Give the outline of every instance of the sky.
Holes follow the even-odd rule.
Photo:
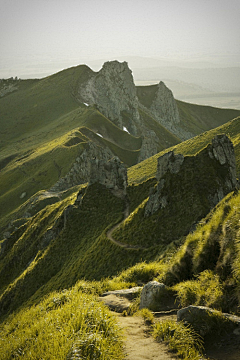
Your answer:
[[[187,61],[191,60],[212,61],[225,61],[225,65],[240,64],[240,0],[234,0],[0,0],[0,78],[14,76],[22,76],[53,73],[64,68],[84,63],[88,64],[97,59],[118,59],[118,57],[140,57]]]

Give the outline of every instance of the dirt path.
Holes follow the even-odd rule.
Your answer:
[[[112,237],[113,232],[122,224],[129,215],[129,204],[126,200],[126,207],[124,211],[124,219],[120,222],[114,226],[109,230],[107,231],[106,235],[109,240],[115,244],[123,248],[128,249],[136,249],[136,250],[140,249],[144,249],[144,248],[137,245],[133,245],[122,243],[116,240]]]
[[[173,354],[169,353],[166,344],[156,342],[153,338],[148,332],[148,327],[144,325],[144,321],[141,317],[132,316],[124,317],[120,314],[114,313],[118,316],[117,320],[120,326],[124,330],[125,342],[125,347],[126,359],[129,360],[176,360]]]

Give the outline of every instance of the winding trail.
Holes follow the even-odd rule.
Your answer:
[[[137,250],[141,249],[145,249],[146,248],[136,245],[134,245],[122,243],[113,238],[112,235],[115,230],[121,226],[121,225],[129,215],[130,213],[130,208],[129,203],[126,199],[125,201],[126,207],[125,206],[124,215],[124,219],[120,222],[107,231],[106,235],[109,240],[116,245],[123,248],[128,249]]]

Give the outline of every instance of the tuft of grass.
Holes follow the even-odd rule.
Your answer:
[[[38,305],[28,308],[24,308],[16,314],[14,314],[4,321],[0,327],[0,336],[1,358],[3,360],[14,358],[29,360],[42,359],[54,359],[58,360],[72,359],[76,356],[86,359],[113,359],[118,360],[123,359],[122,342],[121,332],[109,310],[93,296],[84,294],[75,287],[70,290],[65,290],[61,292],[55,292],[42,301]]]
[[[154,321],[154,314],[149,309],[145,308],[140,310],[134,315],[141,316],[143,318],[146,325],[153,325]]]
[[[221,309],[223,302],[223,287],[220,281],[219,276],[215,274],[210,270],[206,270],[197,276],[196,280],[191,280],[179,283],[172,288],[177,292],[178,299],[182,307],[185,307],[191,305],[195,305],[206,306]]]
[[[153,335],[156,340],[166,342],[170,350],[176,353],[179,357],[184,360],[199,360],[202,358],[203,342],[200,336],[195,332],[193,328],[189,326],[185,326],[182,322],[177,323],[171,320],[167,320],[155,324],[153,328]]]

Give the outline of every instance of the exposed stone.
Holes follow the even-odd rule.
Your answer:
[[[132,73],[126,62],[121,63],[117,61],[105,62],[100,72],[96,73],[85,83],[79,88],[79,100],[86,102],[91,105],[95,104],[99,110],[109,119],[122,129],[124,124],[123,117],[124,112],[129,116],[129,123],[127,124],[129,132],[136,135],[136,123],[139,123],[140,119],[138,109],[138,99],[136,95],[136,89],[133,80]]]
[[[124,297],[130,300],[134,299],[139,293],[142,289],[142,287],[132,287],[134,288],[110,291],[103,293],[102,296],[103,297],[110,295],[114,295],[120,297]]]
[[[126,310],[130,307],[131,303],[126,297],[120,297],[116,295],[112,294],[110,294],[105,296],[99,297],[99,300],[103,302],[106,306],[108,306],[110,310],[120,313],[121,313]]]
[[[109,160],[114,156],[112,152],[107,148],[101,147],[90,141],[86,145],[84,151],[77,157],[68,174],[65,175],[65,177],[59,179],[53,186],[50,191],[54,192],[62,191],[76,185],[83,184],[88,182],[91,176],[92,168],[93,164],[99,159],[105,163]]]
[[[7,84],[7,83],[2,87],[0,89],[0,97],[4,97],[7,94],[15,91],[18,90],[18,86],[15,86],[17,85],[13,83]]]
[[[20,195],[20,199],[24,199],[22,198],[26,197],[27,193],[25,192],[24,192]]]
[[[89,181],[89,185],[93,184],[93,183],[97,182],[105,186],[113,191],[115,195],[124,196],[126,195],[127,183],[127,170],[123,163],[119,159],[118,157],[114,157],[107,161],[101,160],[96,159],[92,160],[90,177]]]
[[[170,131],[173,134],[182,140],[188,139],[195,136],[185,128],[181,121],[179,113],[177,104],[174,98],[172,91],[161,81],[157,86],[153,100],[151,104],[148,108],[139,102],[139,107],[143,109],[146,113],[152,117],[164,127]]]
[[[172,308],[174,304],[174,299],[172,294],[164,284],[156,281],[151,281],[144,286],[142,290],[140,301],[140,309],[147,308],[153,311],[157,311],[168,310]]]
[[[230,139],[224,134],[222,135],[217,135],[212,141],[212,146],[208,146],[209,155],[211,158],[215,158],[221,165],[225,165],[228,166],[229,170],[229,177],[226,181],[226,185],[231,189],[236,186],[237,182],[236,173],[236,164],[233,144],[232,143]]]
[[[160,180],[168,171],[172,174],[174,174],[178,173],[182,164],[184,160],[184,156],[180,154],[176,154],[176,156],[173,151],[169,151],[171,152],[166,153],[162,156],[158,158],[157,168],[157,172],[156,176],[157,180]]]
[[[240,328],[240,317],[225,313],[220,313],[219,311],[212,309],[208,307],[200,306],[195,306],[191,305],[179,310],[177,313],[177,322],[181,321],[186,322],[192,325],[194,329],[198,331],[202,336],[205,336],[212,331],[217,322],[217,319],[225,321],[224,327],[232,328],[232,331],[239,332]],[[216,320],[214,320],[214,316],[216,316]]]
[[[154,155],[158,152],[159,146],[159,140],[156,134],[153,130],[150,130],[142,129],[143,136],[141,137],[143,138],[139,156],[138,158],[138,162],[140,162]]]
[[[182,139],[187,139],[194,136],[181,127],[178,109],[176,102],[171,91],[161,82],[157,85],[157,89],[154,100],[149,108],[144,107],[140,102],[138,98],[131,71],[126,62],[121,63],[117,61],[105,62],[100,72],[95,73],[82,84],[78,90],[78,100],[84,103],[96,106],[99,111],[115,124],[122,129],[127,128],[129,133],[133,135],[141,135],[143,140],[138,160],[138,162],[142,161],[151,156],[156,154],[159,150],[159,138],[153,130],[146,127],[144,121],[141,117],[138,109],[141,108],[163,126]]]
[[[180,122],[180,119],[177,105],[172,92],[164,83],[165,82],[160,81],[158,85],[155,97],[150,107],[150,109],[155,118],[162,124],[167,126],[168,128]]]
[[[236,165],[233,145],[226,135],[217,135],[208,146],[195,156],[189,157],[185,157],[179,154],[175,155],[172,151],[165,154],[158,159],[156,177],[158,181],[157,185],[151,190],[149,198],[145,208],[145,216],[151,215],[160,209],[164,209],[168,205],[173,207],[175,199],[171,192],[183,191],[188,186],[189,191],[196,195],[200,204],[204,202],[207,211],[209,211],[230,192],[234,190],[237,184],[236,173]],[[184,193],[181,201],[184,203]],[[180,180],[182,186],[178,186]],[[186,206],[191,205],[186,203]],[[202,214],[204,217],[206,214]]]

